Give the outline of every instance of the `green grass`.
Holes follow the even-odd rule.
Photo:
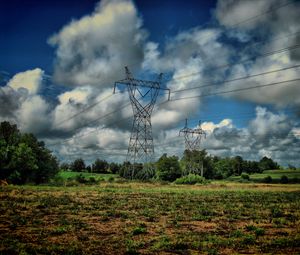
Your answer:
[[[119,178],[119,175],[115,174],[106,174],[92,173],[82,172],[64,171],[60,171],[58,174],[59,177],[63,178],[63,180],[67,180],[69,178],[73,179],[77,176],[81,174],[84,178],[88,179],[91,177],[93,177],[97,180],[103,180],[107,181],[110,177],[112,177],[116,179]]]
[[[278,183],[283,175],[287,176],[289,180],[296,178],[300,181],[300,170],[267,170],[262,173],[257,173],[249,175],[250,179],[250,181],[255,182],[263,182],[264,178],[265,178],[268,176],[270,176],[271,177],[273,182]],[[242,180],[241,176],[233,176],[227,179],[230,181],[238,181]]]

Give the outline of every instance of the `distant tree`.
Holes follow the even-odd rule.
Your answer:
[[[280,181],[280,183],[285,184],[287,184],[289,181],[288,177],[286,175],[282,175],[284,176],[281,176]]]
[[[79,158],[75,160],[74,161],[71,165],[71,170],[76,172],[80,172],[84,171],[86,167],[85,164],[84,160],[81,158]]]
[[[64,164],[63,162],[60,166],[60,169],[66,171],[70,170],[71,167],[70,164],[64,162]]]
[[[219,177],[219,179],[224,178],[226,178],[232,175],[233,175],[234,171],[233,165],[231,159],[229,158],[220,159],[220,160],[214,164],[215,175]]]
[[[89,173],[93,172],[92,171],[92,167],[89,165],[85,167],[87,168],[85,170]]]
[[[119,175],[124,178],[131,178],[132,174],[131,176],[130,170],[132,165],[129,161],[124,161],[122,165],[120,167],[119,171]]]
[[[263,157],[259,162],[259,167],[261,171],[277,169],[280,169],[280,166],[270,158],[266,157]]]
[[[214,177],[213,166],[214,160],[217,161],[219,157],[213,157],[209,156],[205,150],[198,151],[194,150],[196,151],[185,150],[182,158],[180,162],[182,167],[183,174],[186,175],[190,173],[201,175],[202,167],[203,169],[203,176],[208,179],[210,179]]]
[[[94,163],[92,165],[92,171],[96,173],[108,173],[109,165],[107,161],[105,160],[96,159]]]
[[[241,156],[237,156],[232,159],[233,169],[233,174],[237,175],[241,175],[241,173],[242,173],[244,169],[243,168],[243,162],[244,162],[242,157]]]
[[[297,169],[294,165],[288,164],[288,169],[293,170],[297,170]]]
[[[114,174],[119,173],[120,169],[121,166],[118,164],[113,162],[109,164],[109,168],[110,172]]]
[[[180,165],[178,159],[178,157],[174,156],[172,156],[168,157],[167,154],[163,154],[157,162],[156,165],[157,169],[156,174],[159,179],[167,181],[173,181],[177,179],[177,178],[181,176],[181,170]]]

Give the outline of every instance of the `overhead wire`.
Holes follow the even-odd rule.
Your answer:
[[[255,77],[271,74],[279,72],[297,68],[300,67],[300,63],[299,65],[296,65],[273,70],[260,73],[253,74],[235,78],[216,82],[209,83],[205,83],[202,85],[197,86],[183,89],[175,90],[174,90],[169,93],[176,93],[186,91],[193,90],[201,88],[215,86],[220,84],[229,83],[236,81],[238,81]]]
[[[257,88],[261,88],[266,87],[280,85],[291,82],[299,81],[300,79],[300,78],[295,78],[297,79],[284,80],[284,81],[269,83],[270,84],[265,84],[248,87],[240,88],[232,90],[216,92],[214,93],[202,94],[200,95],[183,97],[179,98],[171,99],[164,103],[167,103],[175,101],[190,99],[206,97],[219,95],[224,94],[232,93],[237,92],[249,90]],[[290,85],[292,84],[287,84]]]
[[[241,22],[246,22],[251,20],[255,18],[271,12],[271,11],[275,11],[275,10],[283,7],[289,4],[291,3],[288,3],[288,4],[282,5],[275,9],[274,7],[273,9],[261,14],[255,16],[255,17],[249,18],[246,20]],[[75,116],[75,117],[84,112],[84,111],[83,111],[79,113],[73,116]],[[234,91],[227,91],[225,92],[225,90],[223,93],[229,93]],[[89,109],[93,107],[92,105],[91,107],[87,107],[87,109],[85,111]],[[96,119],[96,121],[101,119],[104,116],[100,116],[102,117],[98,119]],[[268,86],[271,84],[266,84],[268,85],[261,85],[264,86]],[[256,88],[255,87],[251,87],[252,90],[252,88]],[[111,114],[114,112],[109,113]],[[240,22],[239,22],[240,24],[242,23]],[[249,89],[251,89],[250,88],[246,88]],[[289,81],[284,81],[287,82]],[[71,117],[73,117],[72,115]],[[132,117],[131,115],[130,117]],[[66,119],[65,121],[67,121]]]

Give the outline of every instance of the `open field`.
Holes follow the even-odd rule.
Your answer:
[[[262,173],[257,173],[249,175],[250,179],[250,181],[255,182],[263,182],[265,178],[269,176],[272,178],[272,182],[279,183],[282,176],[285,176],[289,178],[287,179],[291,182],[295,181],[299,183],[300,181],[300,170],[267,170]],[[242,179],[241,176],[231,176],[233,177],[229,177],[228,180],[233,181],[238,181]]]
[[[58,177],[61,177],[63,180],[67,180],[69,178],[73,178],[73,180],[76,176],[81,175],[85,178],[88,179],[92,177],[96,179],[94,180],[106,180],[106,181],[110,178],[119,178],[119,175],[117,174],[105,174],[93,173],[81,172],[65,171],[61,171],[58,173]]]
[[[175,254],[256,254],[260,253],[269,254],[300,254],[300,185],[292,184],[287,185],[273,184],[241,184],[235,183],[186,186],[182,185],[167,185],[140,183],[102,183],[98,185],[84,185],[76,187],[24,186],[12,186],[0,187],[0,254],[7,254]]]

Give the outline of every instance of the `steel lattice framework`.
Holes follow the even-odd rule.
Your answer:
[[[185,142],[185,150],[192,152],[193,151],[200,151],[201,147],[200,146],[202,138],[202,137],[206,138],[206,133],[201,127],[201,121],[199,121],[199,123],[197,127],[193,129],[192,128],[188,128],[188,122],[186,118],[184,128],[179,131],[179,136],[184,136]],[[195,170],[193,165],[191,159],[188,159],[187,166],[187,172],[190,173],[195,172]],[[201,167],[201,177],[203,174],[203,164]]]
[[[161,88],[162,74],[159,75],[157,81],[150,81],[135,79],[127,67],[125,67],[126,77],[125,79],[115,82],[114,91],[115,94],[115,89],[118,84],[122,85],[126,85],[133,111],[134,117],[131,134],[129,142],[127,157],[127,161],[131,162],[133,166],[131,170],[130,177],[133,178],[135,169],[134,168],[135,163],[145,163],[152,162],[154,158],[154,149],[152,133],[151,115],[160,90],[168,90],[170,98],[170,89]]]
[[[201,127],[201,121],[199,121],[198,127],[194,128],[195,129],[188,128],[187,119],[186,119],[184,128],[179,131],[179,136],[184,136],[185,142],[185,149],[188,150],[192,151],[195,150],[199,151],[200,149],[200,145],[202,137],[202,136],[206,137],[206,133]]]

